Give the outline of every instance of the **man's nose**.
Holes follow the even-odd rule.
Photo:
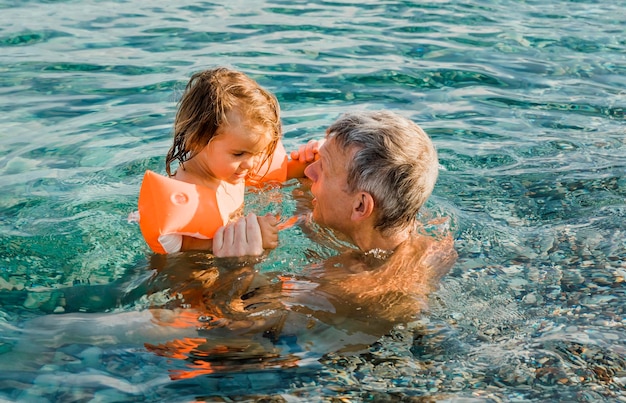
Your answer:
[[[305,176],[309,178],[313,181],[317,181],[318,177],[318,169],[319,161],[315,161],[306,167],[304,171]]]

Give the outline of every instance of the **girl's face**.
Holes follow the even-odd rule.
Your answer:
[[[232,184],[236,184],[244,181],[260,162],[271,141],[270,136],[253,133],[246,128],[239,113],[233,111],[227,114],[228,123],[220,127],[217,134],[209,143],[196,157],[210,176],[221,181],[225,181]]]

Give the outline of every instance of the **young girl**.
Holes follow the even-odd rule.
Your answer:
[[[293,153],[291,161],[286,156],[281,142],[282,130],[277,99],[244,73],[221,67],[194,74],[187,85],[179,104],[174,126],[174,140],[166,158],[167,178],[150,171],[146,171],[139,199],[139,221],[142,233],[153,251],[160,253],[170,253],[189,250],[213,250],[213,234],[219,229],[240,216],[243,209],[245,184],[268,180],[283,180],[303,176],[304,168],[315,159],[319,143],[312,141]],[[263,247],[267,249],[277,247],[278,234],[276,217],[268,216],[257,217],[263,240]],[[178,162],[178,168],[172,173],[173,162]]]

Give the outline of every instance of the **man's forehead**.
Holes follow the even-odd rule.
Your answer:
[[[356,148],[352,147],[347,150],[341,147],[333,137],[329,137],[319,150],[320,156],[324,163],[332,169],[336,169],[342,167],[348,167],[352,155],[356,152]]]
[[[342,149],[338,146],[337,142],[334,137],[327,137],[326,141],[324,143],[320,149],[320,152],[324,154],[335,154],[342,153]]]
[[[335,156],[340,153],[339,148],[332,137],[328,138],[320,148],[319,152],[322,159],[326,162],[331,164]]]

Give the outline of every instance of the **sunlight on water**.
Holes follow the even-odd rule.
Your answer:
[[[334,1],[184,2],[0,0],[0,401],[256,401],[265,398],[275,401],[396,401],[416,399],[447,401],[626,401],[626,136],[625,125],[626,51],[624,2],[454,1]],[[355,310],[340,321],[330,308],[351,306],[351,301],[337,301],[316,288],[315,278],[303,279],[294,276],[315,272],[347,244],[310,220],[311,198],[307,181],[292,181],[281,187],[252,189],[246,194],[248,211],[277,214],[282,221],[298,216],[297,224],[280,233],[280,246],[255,267],[269,279],[248,296],[248,313],[270,325],[268,332],[250,337],[221,331],[218,312],[192,312],[188,299],[199,298],[221,265],[205,254],[187,254],[164,263],[149,253],[136,224],[126,219],[136,208],[139,185],[146,168],[162,173],[178,98],[191,73],[220,64],[243,70],[277,95],[281,105],[287,150],[322,134],[341,112],[388,108],[415,120],[433,137],[442,166],[437,186],[420,219],[427,224],[442,218],[454,236],[459,259],[429,301],[430,311],[383,334],[360,332],[364,318]],[[282,317],[275,300],[259,301],[261,290],[271,294],[281,282],[293,286],[301,305],[319,315]]]

